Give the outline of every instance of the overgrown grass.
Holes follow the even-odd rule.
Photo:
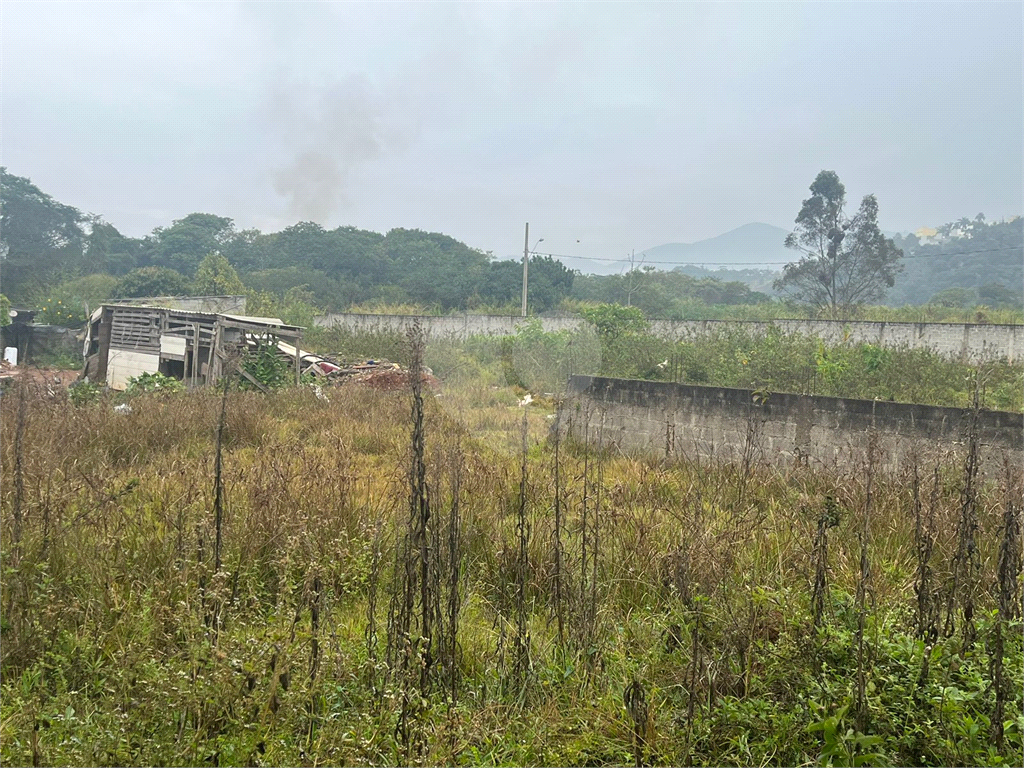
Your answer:
[[[893,306],[875,305],[860,307],[843,319],[865,321],[1001,324],[1024,324],[1024,311],[1019,309],[995,308],[982,305],[974,307],[949,307],[936,304]],[[685,305],[685,310],[668,317],[657,316],[650,319],[687,320],[740,320],[763,321],[793,319],[827,319],[827,315],[793,303],[776,300],[752,304],[707,304],[695,299]],[[445,314],[437,307],[412,304],[390,304],[382,302],[371,302],[349,307],[346,312],[361,314],[381,314],[439,316]],[[469,310],[453,310],[448,314],[503,315],[519,315],[519,303],[499,306],[479,306]],[[594,303],[565,298],[559,305],[558,312],[576,314]]]
[[[979,366],[948,359],[928,349],[891,349],[865,343],[824,344],[811,336],[784,333],[773,327],[764,336],[735,326],[677,343],[636,331],[599,337],[592,327],[576,331],[542,332],[538,320],[525,321],[515,336],[502,338],[475,336],[463,341],[439,338],[428,343],[425,361],[441,379],[513,386],[536,393],[559,393],[569,373],[671,381],[693,384],[925,404],[961,408],[970,406],[976,374],[981,377],[981,407],[995,410],[1024,411],[1024,364],[995,361]],[[353,333],[336,328],[320,330],[310,341],[319,350],[356,360],[377,356],[408,363],[407,345],[401,333]]]
[[[798,334],[785,334],[773,328],[763,336],[739,328],[721,330],[677,344],[645,335],[612,340],[604,344],[600,370],[605,375],[689,383],[865,399],[876,399],[964,408],[971,403],[975,375],[981,377],[981,407],[997,410],[1016,411],[1024,410],[1024,364],[995,361],[979,366],[948,359],[928,349],[886,348],[866,343],[823,344],[820,340]]]
[[[458,765],[767,764],[1021,764],[1022,653],[1019,570],[1001,577],[1007,513],[1020,517],[1020,469],[981,482],[976,509],[977,586],[972,617],[965,617],[952,581],[965,488],[962,466],[918,467],[922,484],[860,468],[838,477],[808,470],[649,461],[561,444],[557,501],[548,409],[528,407],[526,454],[519,435],[523,412],[509,392],[485,386],[450,388],[425,404],[426,480],[433,525],[444,526],[458,487],[457,685],[451,690],[435,681],[409,721],[423,739],[425,763]],[[9,392],[0,399],[3,418],[2,630],[0,756],[5,764],[240,765],[402,764],[406,753],[396,731],[404,689],[385,652],[390,598],[400,587],[402,533],[409,518],[410,404],[408,395],[344,386],[321,401],[311,390],[229,394],[224,432],[223,571],[213,572],[213,453],[221,398],[214,391],[135,397],[131,413],[116,413],[105,399],[79,407],[59,398]],[[923,505],[931,524],[929,600],[950,608],[953,631],[919,638],[915,585],[921,558],[914,512]],[[825,509],[830,515],[824,621],[816,629],[811,610],[816,532]],[[991,741],[997,701],[989,663],[996,629],[1005,640],[1002,747]],[[561,602],[554,591],[554,505],[563,514]],[[870,602],[858,613],[861,540],[869,534]],[[857,640],[866,642],[865,711],[857,713]],[[528,665],[516,667],[516,641],[526,641]],[[1014,600],[996,601],[997,584],[1010,583]],[[516,629],[519,576],[525,624]],[[965,644],[965,621],[975,624],[977,636]],[[565,618],[566,636],[559,641],[557,616]]]

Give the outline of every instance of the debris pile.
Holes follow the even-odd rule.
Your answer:
[[[411,373],[401,365],[385,360],[369,360],[352,364],[339,364],[325,358],[321,358],[307,367],[305,372],[314,374],[332,384],[352,383],[369,387],[382,391],[395,391],[411,388]],[[421,375],[421,382],[434,389],[439,388],[440,383],[428,368]]]

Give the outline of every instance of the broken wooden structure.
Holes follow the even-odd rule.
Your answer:
[[[303,328],[286,324],[278,318],[213,313],[147,306],[103,305],[92,314],[87,330],[84,352],[85,362],[82,377],[94,382],[104,382],[113,390],[125,390],[130,379],[145,373],[160,373],[180,380],[190,387],[214,383],[227,373],[237,371],[246,376],[236,363],[246,352],[268,343],[276,347],[279,354],[293,358],[297,384],[304,366],[313,365],[321,359],[298,349]]]

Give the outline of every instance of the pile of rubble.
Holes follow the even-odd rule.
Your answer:
[[[310,373],[333,384],[351,383],[366,386],[383,391],[396,391],[411,388],[411,375],[409,370],[398,364],[385,360],[368,360],[353,364],[341,364],[322,358],[307,367],[305,372]],[[440,384],[429,369],[425,369],[421,375],[422,383],[436,390]]]

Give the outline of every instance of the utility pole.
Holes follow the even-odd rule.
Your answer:
[[[628,274],[627,293],[627,306],[631,306],[631,300],[632,294],[638,290],[640,286],[640,277],[635,274],[636,270],[635,255],[635,249],[633,249],[629,258],[630,269]],[[644,253],[640,261],[640,269],[643,270],[645,259],[646,261],[646,253]]]
[[[527,317],[527,302],[528,280],[529,237],[529,225],[527,221],[525,228],[524,249],[523,262],[523,276],[522,293],[521,316]]]

